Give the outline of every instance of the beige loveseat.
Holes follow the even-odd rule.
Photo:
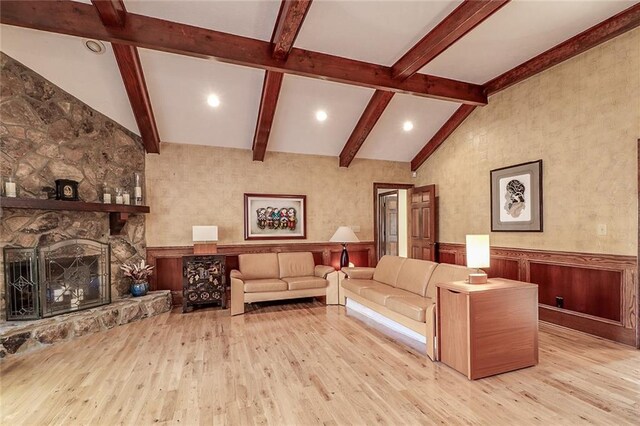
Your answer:
[[[291,253],[273,253],[245,254],[239,255],[239,270],[232,270],[230,274],[231,280],[231,315],[236,315],[244,313],[245,303],[311,297],[326,297],[328,304],[331,297],[335,297],[337,302],[337,273],[328,281],[327,276],[335,270],[332,266],[316,265],[311,252],[293,252]]]
[[[466,279],[471,270],[463,266],[451,265],[394,256],[383,256],[375,268],[367,268],[359,267],[342,269],[346,276],[341,282],[340,304],[345,304],[345,299],[351,299],[402,325],[426,337],[427,355],[435,361],[435,338],[436,330],[435,307],[436,283],[453,281]]]

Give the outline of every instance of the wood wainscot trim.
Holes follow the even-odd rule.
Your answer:
[[[238,255],[248,253],[271,253],[308,251],[312,253],[316,264],[329,265],[339,270],[340,256],[342,252],[342,245],[335,243],[321,243],[276,243],[254,244],[222,244],[217,246],[218,254],[226,255],[227,282],[230,283],[229,273],[233,269],[238,269]],[[170,290],[172,294],[174,307],[182,304],[182,256],[193,255],[193,246],[170,246],[166,247],[147,247],[147,263],[155,267],[154,272],[149,281],[151,290]],[[375,244],[370,241],[356,243],[349,243],[348,247],[351,261],[358,266],[376,266]],[[230,287],[227,291],[228,302],[230,302]]]
[[[637,270],[637,258],[632,256],[497,247],[491,247],[491,267],[485,269],[489,277],[502,277],[527,282],[533,282],[539,285],[539,313],[540,320],[549,322],[637,347],[639,347],[636,337],[638,325],[638,313],[636,309],[636,302],[638,295]],[[439,243],[439,262],[466,265],[465,245],[458,243]],[[563,301],[571,307],[558,308],[550,301],[549,291],[568,292],[570,300],[561,294]],[[546,298],[546,303],[540,302]]]

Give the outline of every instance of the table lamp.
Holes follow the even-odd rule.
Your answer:
[[[349,267],[349,258],[347,249],[345,244],[352,242],[359,242],[358,238],[350,227],[346,226],[340,226],[331,238],[329,242],[337,242],[342,244],[343,248],[340,260],[340,267]]]
[[[476,268],[478,272],[469,274],[468,282],[471,284],[482,284],[487,283],[487,274],[480,270],[480,268],[490,267],[490,246],[489,235],[466,235],[466,254],[467,266],[470,268]]]
[[[194,249],[193,251],[195,255],[199,255],[216,254],[217,252],[218,230],[218,226],[192,226],[192,232],[194,245]]]

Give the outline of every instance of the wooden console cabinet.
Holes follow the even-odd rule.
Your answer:
[[[469,284],[463,281],[437,284],[437,349],[440,361],[462,373],[472,380],[531,366],[538,364],[538,285],[511,280],[494,278],[486,284]]]

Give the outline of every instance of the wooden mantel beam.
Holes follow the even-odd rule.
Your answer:
[[[127,13],[124,27],[104,27],[94,6],[70,1],[32,1],[4,0],[0,9],[0,23],[46,31],[125,44],[161,51],[206,59],[213,59],[228,63],[298,75],[365,87],[476,105],[485,105],[487,100],[482,86],[435,76],[416,74],[403,81],[393,80],[389,67],[292,47],[288,60],[281,61],[273,57],[272,43],[268,42],[131,13]]]
[[[393,65],[392,72],[393,77],[401,80],[409,77],[417,72],[469,32],[488,18],[510,1],[508,0],[465,0],[452,12]]]
[[[259,110],[252,148],[254,161],[264,161],[271,129],[275,115],[278,100],[284,74],[278,71],[266,70],[263,85]],[[284,61],[289,54],[311,4],[311,0],[282,0],[281,5],[271,41],[273,48],[273,57]]]
[[[392,76],[395,80],[402,81],[414,76],[419,70],[474,28],[506,4],[510,0],[465,0],[451,13],[396,62],[392,67]],[[388,105],[394,94],[380,90],[376,90],[340,154],[340,166],[345,168],[349,166],[366,140]]]
[[[139,56],[135,46],[113,42],[112,46],[115,58],[119,68],[121,75],[146,152],[151,153],[160,153],[160,140]],[[126,22],[127,13],[122,0],[92,0],[102,22],[107,28],[123,28]]]
[[[487,94],[491,95],[503,90],[535,75],[551,67],[567,60],[600,44],[640,26],[640,4],[636,4],[612,17],[559,44],[554,47],[493,79],[485,84]],[[454,114],[412,160],[411,165],[412,171],[416,171],[464,120],[475,108],[464,106],[458,109]]]

